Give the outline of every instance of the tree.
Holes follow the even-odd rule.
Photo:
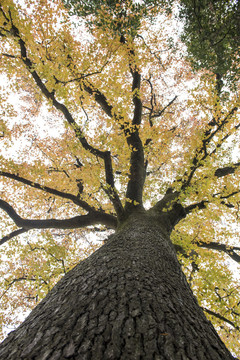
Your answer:
[[[16,94],[27,99],[18,119],[7,98],[3,98],[1,133],[2,148],[1,169],[2,188],[0,204],[6,230],[0,244],[9,258],[21,253],[22,273],[15,274],[8,260],[4,270],[13,272],[11,280],[5,277],[5,297],[13,284],[31,281],[37,284],[39,298],[49,291],[61,271],[66,273],[17,330],[11,333],[0,347],[0,358],[18,359],[233,359],[202,310],[211,318],[227,346],[237,354],[239,325],[239,286],[227,264],[227,258],[239,263],[238,248],[231,225],[238,222],[239,200],[239,159],[234,159],[232,153],[238,139],[239,119],[238,114],[239,100],[236,76],[234,88],[226,84],[219,86],[219,76],[211,68],[195,74],[185,58],[183,47],[170,27],[172,18],[164,3],[146,1],[136,9],[134,2],[68,2],[68,5],[83,4],[75,13],[86,22],[79,22],[79,17],[70,17],[60,1],[53,2],[46,0],[17,2],[3,0],[0,8],[1,66]],[[78,247],[73,241],[89,229],[94,232],[106,229],[113,232],[102,247],[69,271],[76,262]],[[35,127],[44,116],[48,127],[53,126],[55,135],[41,136]],[[18,153],[11,156],[4,152],[4,146],[16,145],[16,139],[22,140]],[[60,245],[57,237],[62,229],[69,232]],[[43,267],[37,259],[41,249],[45,255]],[[17,236],[30,234],[27,246]],[[41,238],[33,237],[35,229],[42,230]],[[191,88],[186,101],[186,86]],[[186,275],[181,271],[176,252]],[[34,258],[38,268],[31,267]],[[198,296],[199,306],[191,290]],[[228,96],[221,96],[228,89]]]
[[[182,37],[188,48],[188,52],[193,64],[197,69],[203,67],[212,71],[212,72],[233,82],[239,77],[239,54],[240,39],[239,35],[240,31],[240,6],[238,1],[226,0],[209,1],[201,0],[182,0],[180,15],[185,21],[184,30]]]

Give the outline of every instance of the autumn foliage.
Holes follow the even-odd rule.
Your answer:
[[[112,2],[113,12],[108,12],[104,6],[96,9],[101,12],[101,18],[94,22],[95,17],[83,9],[80,15],[69,15],[69,9],[59,0],[0,0],[1,69],[0,106],[0,173],[1,245],[0,282],[1,292],[0,321],[3,337],[7,330],[19,323],[19,313],[25,313],[44,297],[61,276],[100,245],[104,235],[116,229],[132,211],[151,208],[168,195],[168,201],[160,205],[169,209],[175,204],[181,205],[185,217],[174,227],[171,236],[185,273],[198,300],[229,349],[236,353],[239,346],[240,287],[238,273],[240,260],[239,231],[240,202],[239,117],[239,85],[237,75],[234,76],[234,86],[230,86],[228,80],[233,78],[202,67],[197,71],[192,69],[185,45],[180,41],[179,26],[173,14],[162,5],[157,9],[148,1],[144,12],[140,8],[137,16],[131,1],[125,2],[125,16],[120,17],[120,2]],[[237,54],[234,60],[234,69],[239,69]]]

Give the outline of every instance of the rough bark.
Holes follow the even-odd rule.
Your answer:
[[[10,334],[0,347],[0,359],[17,360],[55,360],[59,359],[96,360],[179,360],[207,360],[234,359],[220,339],[212,325],[206,318],[193,295],[182,272],[173,247],[163,225],[155,217],[145,215],[133,217],[96,252],[69,272],[34,310],[18,329]]]

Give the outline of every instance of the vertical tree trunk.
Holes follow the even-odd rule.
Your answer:
[[[78,265],[61,280],[16,331],[12,332],[0,347],[0,359],[17,360],[21,359],[50,360],[64,359],[93,360],[115,360],[119,359],[130,360],[182,360],[233,359],[211,324],[205,317],[190,289],[182,272],[173,247],[163,227],[151,217],[144,216],[140,218],[134,218],[117,233],[111,236],[108,242],[90,257]]]

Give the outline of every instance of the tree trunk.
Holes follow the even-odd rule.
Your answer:
[[[141,360],[201,360],[234,359],[218,336],[212,325],[206,318],[193,295],[178,262],[175,251],[163,226],[152,217],[146,216],[134,217],[115,234],[110,237],[108,242],[86,260],[81,262],[65,276],[61,280],[35,309],[16,331],[12,332],[0,347],[0,359],[13,360],[55,360],[59,359],[98,360]]]

